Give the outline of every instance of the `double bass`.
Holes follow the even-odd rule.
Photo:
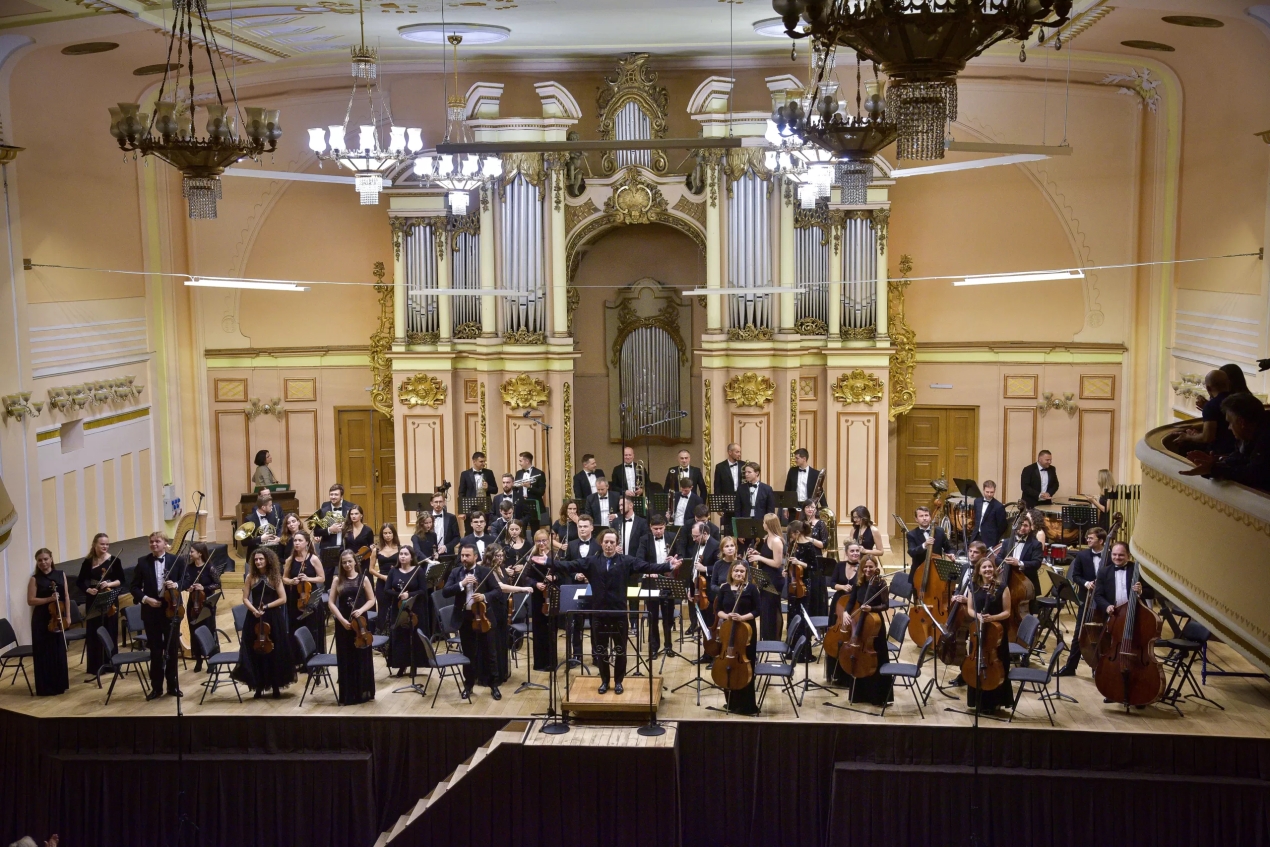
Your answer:
[[[1011,596],[1010,616],[1007,622],[1007,636],[1011,642],[1016,641],[1018,629],[1035,596],[1035,587],[1021,567],[1010,567],[1007,583]],[[1005,546],[1007,542],[1013,545],[1022,522],[1030,516],[1024,500],[1020,499],[1017,504],[1018,513],[1009,534],[999,542],[991,551],[994,557],[1000,556],[998,567],[1002,566],[1003,560],[1008,557]]]
[[[1156,702],[1162,695],[1165,683],[1163,669],[1153,649],[1161,631],[1161,621],[1132,588],[1140,581],[1139,566],[1135,561],[1126,583],[1129,597],[1125,603],[1117,605],[1106,622],[1099,643],[1094,678],[1098,690],[1108,700],[1129,706],[1142,707]]]
[[[991,621],[972,627],[967,646],[967,654],[962,664],[962,676],[966,683],[980,691],[991,691],[1000,686],[1006,679],[1006,671],[998,652],[1005,630],[999,621]]]
[[[1096,608],[1097,604],[1094,600],[1094,592],[1093,588],[1086,590],[1085,600],[1082,606],[1074,639],[1082,658],[1096,672],[1098,663],[1098,648],[1105,626],[1106,616],[1104,611]],[[1103,547],[1103,562],[1109,562],[1111,548],[1123,523],[1122,513],[1115,513]]]
[[[939,639],[950,610],[952,583],[943,578],[935,565],[935,560],[947,558],[928,555],[925,561],[913,569],[912,580],[914,595],[911,605],[912,612],[909,624],[909,634],[914,643],[923,644],[927,638]]]

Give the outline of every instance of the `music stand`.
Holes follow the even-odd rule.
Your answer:
[[[686,582],[673,576],[663,575],[655,575],[645,579],[643,585],[659,593],[658,601],[673,600],[676,608],[689,599]],[[658,670],[664,669],[666,656],[664,655]],[[655,598],[646,598],[645,607],[650,602]],[[667,649],[672,645],[666,644]]]
[[[942,556],[931,556],[929,560],[942,580],[954,586],[960,585],[961,573],[961,567],[955,558]],[[917,586],[914,586],[914,592],[910,602],[910,609],[916,605],[926,610],[929,619],[939,632],[941,638],[951,636],[934,616],[924,597],[920,597],[917,593]],[[948,696],[940,682],[939,674],[936,667],[933,677],[936,687],[941,693]],[[938,650],[932,652],[932,660],[934,664],[938,664]]]
[[[708,494],[706,500],[710,513],[731,514],[735,512],[736,504],[736,494]]]
[[[797,511],[800,507],[796,491],[773,491],[776,507],[779,509],[787,509]]]
[[[566,664],[566,691],[568,683],[568,663],[575,657],[571,654],[574,626],[584,626],[586,609],[582,605],[585,599],[590,596],[590,586],[583,584],[566,584],[560,586],[560,594],[558,616],[564,617],[566,624],[565,630],[566,646],[564,658],[555,665],[558,670],[560,663]],[[583,675],[590,675],[591,671],[587,666],[581,654],[576,657]]]
[[[457,558],[452,554],[445,554],[441,559],[429,565],[425,573],[424,580],[425,584],[436,585],[438,582],[438,577],[442,581],[447,580],[450,572],[454,568],[457,563]]]
[[[751,565],[747,565],[748,574],[751,582],[761,591],[779,595],[779,591],[774,588],[770,579],[762,570],[759,566]]]
[[[116,602],[120,592],[119,588],[116,588],[98,592],[84,617],[87,620],[99,616],[106,616],[106,610]]]
[[[1091,527],[1097,525],[1099,518],[1099,511],[1095,506],[1082,504],[1066,504],[1061,506],[1061,519],[1064,530],[1073,528],[1079,530],[1080,538],[1075,546],[1083,546],[1085,532]]]
[[[401,495],[403,508],[406,512],[414,512],[416,515],[416,520],[419,513],[430,511],[430,504],[432,493],[404,493]]]
[[[476,497],[466,497],[460,498],[459,505],[460,512],[465,515],[475,512],[487,515],[490,511],[491,502],[488,494]]]
[[[654,492],[649,494],[650,505],[653,511],[665,514],[669,512],[670,495],[665,492]]]
[[[734,537],[738,538],[753,539],[764,537],[767,535],[761,518],[732,518]]]
[[[708,636],[709,628],[701,611],[694,603],[689,603],[690,613],[696,616],[698,626],[697,639],[697,658],[694,664],[696,668],[695,677],[673,688],[671,693],[675,693],[681,688],[692,686],[696,691],[696,706],[701,707],[700,699],[702,687],[712,688],[716,690],[723,691],[719,686],[701,676],[701,669],[703,662],[703,645]]]

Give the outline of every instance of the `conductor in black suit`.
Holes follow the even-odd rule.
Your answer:
[[[953,546],[949,541],[941,527],[932,526],[932,514],[926,506],[918,506],[915,511],[917,526],[906,533],[906,541],[910,564],[910,574],[919,566],[925,563],[930,555],[945,555],[953,551]]]
[[[1068,580],[1078,592],[1081,603],[1085,603],[1088,595],[1096,586],[1097,577],[1108,559],[1105,548],[1106,530],[1100,527],[1092,527],[1086,533],[1085,538],[1087,549],[1077,551],[1073,556],[1067,575]],[[1079,645],[1072,644],[1065,667],[1059,673],[1063,676],[1074,676],[1081,659]]]
[[[169,640],[179,636],[179,618],[169,618],[164,612],[162,595],[165,589],[179,589],[184,577],[184,561],[168,551],[169,543],[165,533],[155,532],[149,536],[150,553],[138,560],[132,576],[131,591],[134,602],[141,606],[141,614],[151,658],[150,663],[151,692],[147,696],[148,701],[163,696],[165,678],[170,696],[182,696],[178,683],[177,671],[178,649],[168,649]]]
[[[516,517],[529,525],[530,531],[527,536],[537,531],[540,525],[539,514],[543,509],[546,490],[546,479],[542,471],[533,465],[533,455],[528,452],[523,452],[518,455],[519,470],[515,473],[514,488],[514,501],[516,505]]]
[[[483,452],[477,451],[472,454],[472,466],[460,473],[458,497],[461,505],[464,498],[492,497],[498,487],[494,472],[486,467],[487,457]]]
[[[982,487],[983,496],[974,499],[975,533],[973,539],[980,541],[990,548],[994,547],[1008,531],[1008,521],[1004,505],[995,499],[996,485],[993,480],[986,480]]]
[[[745,480],[737,494],[736,518],[761,518],[770,513],[775,513],[776,509],[774,493],[770,485],[760,480],[761,469],[757,462],[745,462],[744,467]]]
[[[1056,470],[1052,465],[1052,456],[1049,450],[1041,450],[1038,454],[1036,463],[1023,468],[1020,482],[1023,501],[1029,509],[1035,508],[1040,503],[1050,503],[1060,487]]]
[[[680,490],[680,480],[685,477],[689,478],[691,482],[691,492],[704,502],[707,496],[707,492],[702,469],[691,464],[691,455],[687,448],[679,451],[677,458],[677,465],[669,469],[666,478],[664,488],[666,492],[676,492]]]

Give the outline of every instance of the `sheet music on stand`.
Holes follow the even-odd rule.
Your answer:
[[[789,491],[773,491],[775,504],[778,509],[790,509],[795,510],[799,509],[801,505],[797,498],[797,493]]]
[[[649,495],[650,505],[654,513],[659,513],[666,514],[669,512],[670,494],[663,492],[656,492]]]
[[[683,602],[688,600],[687,586],[683,581],[672,576],[658,575],[644,579],[644,587],[656,590],[662,599],[670,599],[676,602]]]
[[[1083,534],[1091,527],[1097,525],[1099,518],[1099,511],[1094,505],[1070,503],[1061,506],[1061,518],[1064,529],[1076,528],[1082,536],[1081,543],[1083,543]]]
[[[733,518],[732,522],[735,538],[753,539],[764,538],[766,535],[766,531],[763,525],[763,520],[758,518]]]
[[[409,616],[413,610],[413,606],[420,597],[427,597],[422,592],[409,598],[401,604],[398,615],[393,624],[394,628],[410,628],[411,624]]]
[[[747,565],[750,580],[759,590],[774,594],[780,594],[774,587],[769,577],[764,573],[760,567],[753,565]]]
[[[715,513],[726,514],[735,512],[736,504],[736,494],[709,494],[707,497],[707,505],[711,513]]]
[[[436,585],[447,580],[450,572],[457,565],[457,558],[451,554],[445,554],[436,561],[429,564],[425,572],[424,577],[425,584]]]
[[[94,600],[85,615],[85,619],[90,619],[94,617],[105,615],[106,611],[110,606],[115,604],[120,593],[120,588],[101,590],[95,595]]]
[[[939,576],[946,582],[955,582],[959,581],[962,574],[962,565],[955,558],[946,556],[932,556],[931,560]]]
[[[464,497],[460,499],[459,505],[459,509],[462,514],[470,514],[475,511],[484,514],[489,513],[491,502],[488,494],[476,497]]]

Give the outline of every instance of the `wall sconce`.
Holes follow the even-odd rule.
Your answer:
[[[1053,392],[1044,392],[1042,395],[1042,402],[1038,403],[1037,407],[1042,417],[1051,409],[1064,410],[1070,418],[1075,415],[1078,410],[1078,407],[1074,400],[1074,393],[1064,393],[1062,399],[1056,399]]]
[[[133,374],[122,377],[48,389],[48,400],[49,408],[64,412],[81,410],[90,405],[94,406],[119,401],[129,401],[140,397],[145,387],[135,383],[136,378]]]
[[[258,417],[262,415],[273,415],[277,421],[282,421],[284,417],[284,411],[282,407],[282,399],[276,397],[271,399],[268,403],[262,403],[259,398],[249,398],[250,406],[244,411],[249,421],[253,421]]]
[[[1194,406],[1198,401],[1208,399],[1208,394],[1203,384],[1203,378],[1200,374],[1190,373],[1180,374],[1180,379],[1171,383],[1173,390],[1184,406]]]
[[[27,417],[38,417],[45,404],[40,401],[30,402],[32,392],[26,391],[17,394],[7,395],[2,398],[6,417],[11,417],[21,422]]]

